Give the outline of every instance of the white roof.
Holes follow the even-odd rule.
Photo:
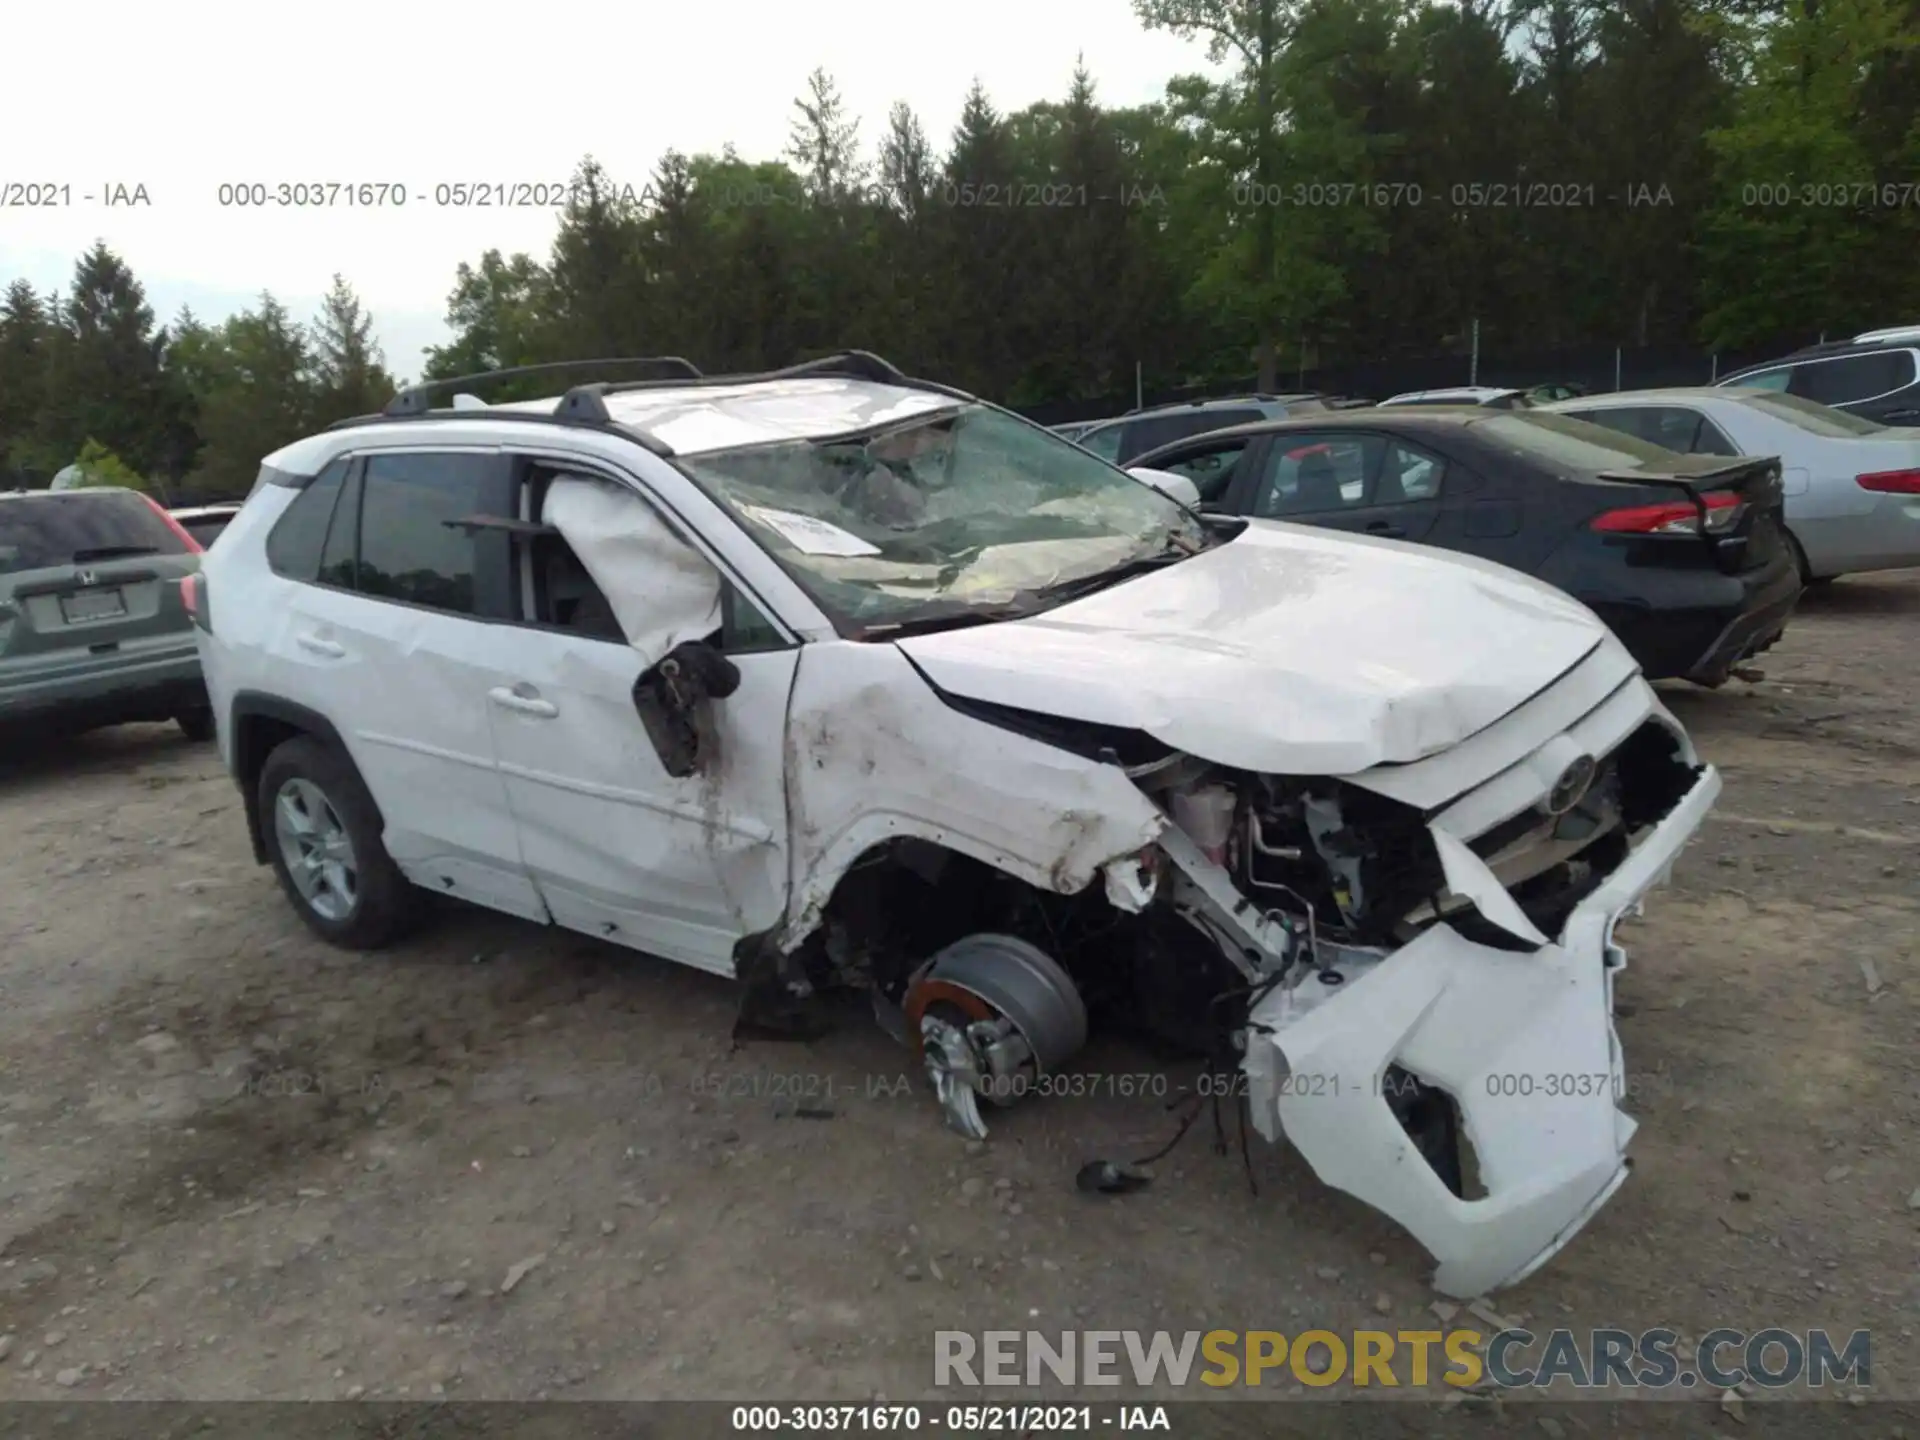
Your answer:
[[[952,407],[961,402],[940,393],[845,378],[814,377],[610,392],[602,398],[613,421],[649,432],[680,455],[801,439],[813,439],[859,431]],[[492,406],[493,411],[552,411],[560,397]]]
[[[1870,343],[1886,341],[1920,341],[1920,325],[1908,325],[1880,329],[1862,333],[1853,337],[1855,343]]]
[[[1670,403],[1745,405],[1757,397],[1775,396],[1781,392],[1755,387],[1747,387],[1721,382],[1715,386],[1668,387],[1612,392],[1552,402],[1534,407],[1551,413],[1583,409]]]
[[[1437,401],[1443,399],[1457,399],[1467,403],[1476,403],[1502,396],[1521,393],[1510,387],[1482,387],[1466,386],[1403,393],[1386,399],[1382,404],[1406,403],[1416,401]]]

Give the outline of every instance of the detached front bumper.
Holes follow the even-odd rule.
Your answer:
[[[1573,912],[1557,941],[1530,953],[1507,952],[1466,941],[1443,922],[1383,959],[1336,963],[1333,985],[1317,974],[1268,996],[1252,1011],[1246,1069],[1254,1121],[1270,1141],[1283,1132],[1323,1182],[1352,1194],[1402,1223],[1438,1260],[1435,1288],[1460,1298],[1485,1294],[1524,1279],[1561,1249],[1625,1180],[1629,1163],[1623,1154],[1637,1124],[1615,1102],[1627,1092],[1623,1059],[1613,1021],[1612,986],[1627,957],[1612,939],[1617,920],[1668,875],[1678,853],[1703,820],[1722,786],[1710,766],[1609,878]],[[1485,1195],[1463,1200],[1447,1188],[1388,1106],[1391,1065],[1452,1097]]]

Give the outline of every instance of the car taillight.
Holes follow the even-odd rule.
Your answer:
[[[1606,533],[1653,535],[1658,534],[1701,534],[1701,513],[1691,501],[1677,501],[1622,508],[1605,512],[1590,521],[1590,528]],[[1724,533],[1737,525],[1746,509],[1745,501],[1736,493],[1727,490],[1706,493],[1701,498],[1706,510],[1705,529],[1708,534]]]
[[[1862,474],[1856,477],[1857,486],[1866,490],[1883,493],[1920,495],[1920,468]]]
[[[142,494],[142,498],[146,501],[159,517],[187,548],[190,553],[203,553],[204,547],[178,521],[165,507],[148,495]]]
[[[193,623],[203,630],[211,632],[210,614],[205,576],[197,573],[182,578],[179,582],[182,603]]]

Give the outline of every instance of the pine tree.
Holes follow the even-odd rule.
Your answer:
[[[372,319],[344,278],[337,274],[311,327],[315,388],[316,423],[324,425],[345,417],[377,411],[393,396],[395,385],[384,368],[382,352],[372,336]]]
[[[58,466],[47,464],[38,451],[36,434],[45,391],[45,375],[53,325],[49,311],[29,281],[17,280],[9,286],[0,305],[0,489],[45,481]]]

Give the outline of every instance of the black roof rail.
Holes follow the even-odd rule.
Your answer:
[[[865,379],[872,382],[915,387],[915,383],[894,365],[872,352],[861,350],[850,350],[802,362],[770,372],[761,378],[805,378],[815,376]]]
[[[492,370],[424,382],[401,391],[381,411],[391,419],[427,413],[433,408],[428,402],[433,394],[455,386],[477,382],[488,382],[537,374],[611,366],[651,366],[665,377],[680,379],[701,379],[701,371],[689,361],[677,356],[625,357],[552,362]]]

